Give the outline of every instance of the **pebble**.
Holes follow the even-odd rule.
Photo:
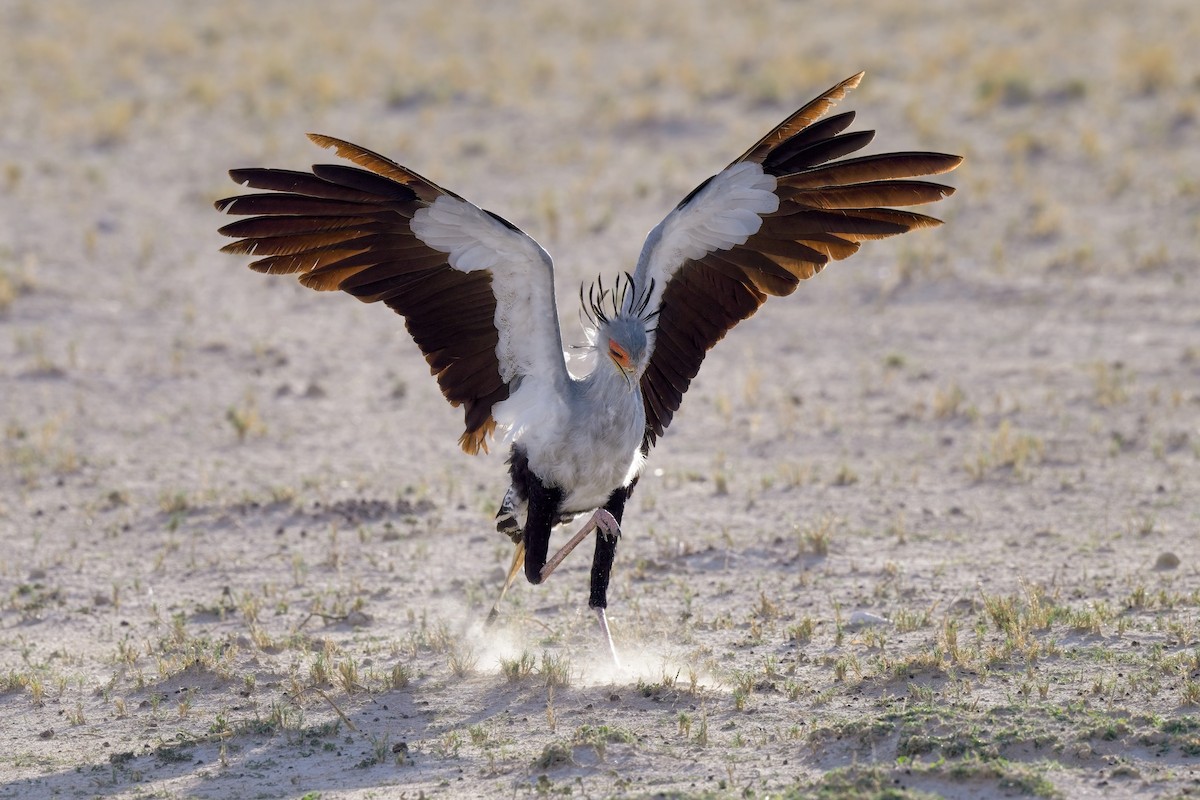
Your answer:
[[[1180,559],[1175,553],[1168,551],[1164,551],[1157,558],[1155,565],[1155,570],[1169,570],[1177,568],[1180,563]]]

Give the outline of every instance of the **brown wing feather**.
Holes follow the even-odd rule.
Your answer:
[[[948,172],[962,162],[961,157],[937,153],[902,152],[843,159],[871,141],[873,131],[842,134],[854,118],[852,111],[817,121],[862,80],[861,72],[840,83],[786,119],[733,163],[756,162],[777,179],[778,211],[764,215],[760,229],[743,244],[686,261],[669,276],[660,299],[654,354],[641,382],[647,418],[645,448],[652,446],[669,424],[706,353],[737,323],[753,314],[769,296],[789,295],[802,281],[820,272],[829,261],[844,259],[858,250],[860,241],[882,238],[940,224],[939,219],[887,207],[932,203],[953,194],[954,188],[909,178]],[[699,193],[697,189],[680,206],[686,206]]]
[[[496,351],[499,336],[494,325],[496,302],[488,272],[464,272],[450,268],[445,254],[424,245],[412,232],[408,223],[415,212],[448,192],[419,175],[371,151],[331,137],[309,135],[312,140],[359,165],[315,165],[311,172],[265,169],[240,169],[229,172],[234,181],[269,193],[236,196],[216,202],[217,210],[252,217],[222,226],[220,233],[239,239],[222,248],[225,252],[261,256],[249,265],[254,270],[276,274],[297,274],[302,284],[317,290],[343,290],[365,302],[381,301],[405,317],[405,325],[426,358],[446,399],[454,406],[464,406],[465,430],[459,443],[469,454],[485,450],[496,425],[490,410],[509,396],[509,386],[501,379]]]
[[[790,116],[730,165],[745,161],[762,163],[770,153],[791,138],[810,126],[824,115],[851,90],[857,87],[865,73],[860,72],[841,82],[807,104]]]
[[[834,186],[842,186],[864,182],[906,178],[945,173],[955,168],[963,159],[959,156],[936,153],[909,152],[876,155],[859,157],[779,176],[780,184],[795,189],[824,188]]]
[[[381,155],[362,147],[337,138],[309,133],[309,139],[323,148],[332,149],[340,156],[375,174],[386,178],[411,190],[422,200],[431,203],[440,195],[448,195],[458,199],[462,198],[430,181],[417,173]]]

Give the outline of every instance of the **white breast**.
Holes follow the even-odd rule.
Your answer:
[[[563,513],[580,513],[602,506],[614,490],[632,480],[640,470],[643,459],[640,450],[645,428],[645,413],[640,392],[630,389],[623,378],[607,364],[601,364],[588,377],[572,382],[566,396],[531,404],[519,397],[528,389],[524,384],[509,401],[514,411],[523,405],[528,409],[514,436],[526,449],[530,468],[544,483],[564,489]],[[538,414],[538,418],[529,418],[530,412]]]

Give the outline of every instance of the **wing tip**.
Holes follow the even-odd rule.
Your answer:
[[[776,146],[813,124],[831,110],[845,97],[847,93],[857,87],[865,75],[865,70],[844,79],[805,104],[773,129],[737,159],[728,166],[744,161],[762,162]]]
[[[315,144],[323,148],[329,149],[335,147],[339,144],[343,143],[342,140],[327,135],[311,132],[307,132],[306,137]]]
[[[898,153],[894,155],[909,155],[922,157],[933,163],[927,164],[928,171],[922,173],[922,175],[937,175],[949,173],[957,168],[965,161],[965,156],[938,152],[910,152],[908,153]]]
[[[851,91],[858,87],[865,75],[865,70],[863,70],[839,82],[825,92],[817,99],[825,101],[829,104],[825,110],[821,112],[821,116],[830,108],[837,104],[841,100]]]
[[[309,132],[306,135],[309,140],[321,148],[333,150],[338,156],[372,169],[376,172],[380,171],[362,163],[364,157],[389,163],[392,161],[379,154],[343,139],[327,135]]]
[[[910,227],[900,233],[905,233],[913,231],[938,227],[944,224],[944,221],[938,218],[915,212],[907,212],[910,216]]]

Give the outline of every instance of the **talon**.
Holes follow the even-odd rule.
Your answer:
[[[620,534],[620,528],[613,515],[604,509],[597,509],[582,528],[552,556],[547,560],[540,571],[539,580],[545,580],[558,566],[567,555],[595,529],[598,536],[603,535],[610,541],[614,541]]]
[[[595,513],[595,521],[599,534],[604,536],[609,541],[617,541],[621,535],[620,525],[608,510],[600,509]]]

